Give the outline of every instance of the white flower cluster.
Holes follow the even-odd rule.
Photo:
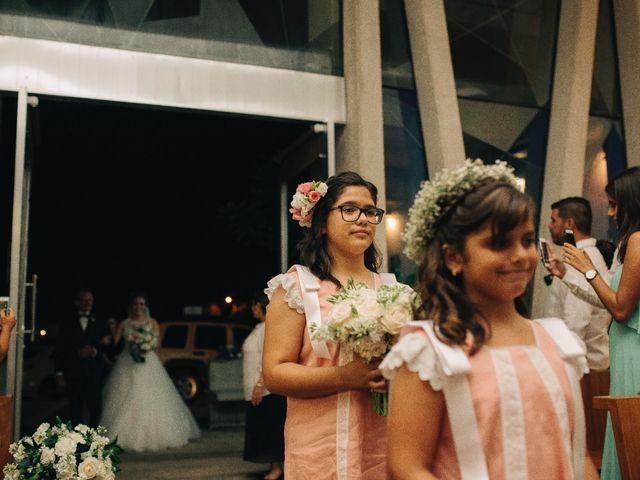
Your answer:
[[[479,185],[489,181],[501,181],[511,184],[518,189],[518,182],[512,168],[505,161],[497,161],[493,164],[487,165],[480,159],[467,159],[462,166],[454,170],[444,169],[436,174],[433,179],[422,183],[420,191],[416,195],[412,206],[409,211],[409,219],[401,238],[406,242],[404,253],[416,263],[420,263],[425,250],[435,233],[435,225],[442,215],[447,212],[454,202]]]
[[[129,342],[137,344],[143,354],[154,349],[158,346],[159,337],[155,329],[146,327],[137,327],[135,328],[127,329],[126,336]]]
[[[362,283],[355,283],[350,279],[346,287],[327,300],[334,305],[329,315],[324,319],[321,326],[312,323],[313,336],[314,340],[337,342],[359,355],[367,361],[383,356],[395,342],[402,327],[412,319],[415,294],[412,289],[405,285],[383,285],[375,291]]]
[[[310,181],[298,185],[292,199],[290,212],[294,221],[298,221],[300,226],[309,228],[311,225],[313,209],[319,200],[326,195],[329,186],[325,183],[320,181]]]
[[[5,480],[20,480],[38,478],[54,478],[62,480],[115,480],[115,467],[112,461],[113,456],[118,457],[120,448],[106,437],[105,428],[92,429],[84,425],[79,425],[72,429],[69,425],[59,421],[53,426],[47,423],[41,424],[33,435],[24,437],[17,442],[10,445],[9,450],[15,461],[5,466],[3,471]]]

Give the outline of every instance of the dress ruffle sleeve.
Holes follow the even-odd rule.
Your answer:
[[[385,357],[379,368],[386,379],[393,380],[399,368],[405,363],[410,372],[418,373],[419,378],[423,381],[429,381],[433,390],[442,390],[444,375],[440,366],[436,355],[430,342],[423,333],[416,332],[405,335],[401,339],[391,350]]]
[[[282,288],[285,293],[284,299],[290,308],[301,314],[304,314],[304,306],[302,298],[298,288],[298,284],[294,275],[290,273],[284,273],[274,277],[267,283],[267,287],[264,292],[270,300],[278,288]]]

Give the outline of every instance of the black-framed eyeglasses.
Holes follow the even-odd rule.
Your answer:
[[[381,223],[385,211],[382,209],[374,207],[361,208],[353,205],[340,205],[329,210],[340,210],[342,218],[345,222],[357,222],[363,213],[369,223],[377,225]]]

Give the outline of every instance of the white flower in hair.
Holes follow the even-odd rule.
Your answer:
[[[401,238],[406,242],[404,253],[416,263],[420,262],[427,246],[435,234],[438,221],[442,218],[459,199],[480,185],[493,181],[501,181],[520,189],[520,185],[517,178],[513,172],[513,168],[503,161],[497,161],[493,164],[485,164],[479,159],[467,159],[461,167],[452,170],[444,169],[436,174],[433,179],[422,183],[421,188],[415,197],[414,202],[409,211],[409,219]]]

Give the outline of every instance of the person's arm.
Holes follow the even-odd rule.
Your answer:
[[[9,349],[10,341],[11,337],[11,333],[16,324],[16,317],[13,309],[9,309],[8,315],[4,310],[5,309],[0,309],[0,321],[2,326],[2,330],[0,332],[0,361],[3,361],[5,359]]]
[[[549,249],[550,253],[548,271],[563,282],[575,296],[593,306],[601,308],[605,308],[597,294],[586,281],[581,273],[575,270],[567,268],[563,261],[556,256],[551,246]],[[599,274],[609,283],[612,275],[607,271],[602,272],[598,270]]]
[[[267,389],[271,392],[287,396],[302,398],[311,398],[354,389],[383,388],[385,384],[377,367],[377,363],[367,364],[361,359],[356,359],[344,366],[329,366],[313,367],[297,364],[302,345],[306,326],[305,317],[289,307],[284,298],[284,290],[280,287],[272,297],[267,309],[266,326],[263,359],[263,375]]]
[[[121,321],[116,330],[116,333],[113,340],[114,340],[114,345],[118,345],[118,344],[122,338],[123,337],[126,320],[122,321],[122,323]]]
[[[418,374],[410,372],[404,364],[400,369],[391,383],[390,403],[388,423],[388,454],[387,458],[388,470],[392,479],[397,480],[427,480],[436,478],[430,471],[435,454],[445,410],[445,405],[443,393],[433,390],[428,382],[420,380]]]
[[[635,232],[628,239],[623,271],[617,291],[612,290],[601,275],[597,275],[590,283],[607,310],[611,313],[614,319],[619,322],[625,322],[636,308],[640,299],[640,232]],[[564,244],[564,252],[567,263],[583,273],[594,268],[592,262],[584,252],[569,244]]]

